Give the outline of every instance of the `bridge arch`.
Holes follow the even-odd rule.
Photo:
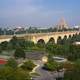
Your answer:
[[[72,37],[76,36],[75,35],[74,33]]]
[[[69,39],[70,38],[73,36],[69,35]]]
[[[65,36],[63,37],[67,39],[69,37],[67,35],[63,35]]]
[[[39,39],[37,42],[37,44],[45,44],[45,43],[44,39]]]
[[[50,37],[48,43],[54,44],[55,43],[55,39],[52,37]]]
[[[58,36],[57,40],[57,44],[61,44],[62,41],[62,37],[60,36]]]

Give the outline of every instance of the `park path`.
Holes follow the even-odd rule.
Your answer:
[[[32,78],[34,79],[32,80],[57,80],[53,77],[55,76],[53,74],[52,76],[50,72],[43,69],[42,68],[44,64],[43,62],[38,60],[38,61],[33,62],[37,65],[33,70],[33,71],[38,73],[40,76]]]

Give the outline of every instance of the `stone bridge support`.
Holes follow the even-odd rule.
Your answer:
[[[32,42],[37,43],[40,39],[44,40],[45,44],[46,43],[51,39],[49,38],[53,38],[56,44],[57,42],[57,40],[60,36],[62,40],[63,39],[65,35],[68,39],[70,35],[71,37],[76,34],[80,34],[80,32],[78,31],[67,31],[63,32],[55,32],[45,33],[41,33],[27,34],[15,35],[16,37],[20,38],[24,38],[25,40],[34,41]],[[10,40],[13,36],[14,35],[7,35],[3,36],[0,36],[0,39],[4,39],[4,41]]]
[[[50,39],[51,38],[52,38],[56,41],[54,42],[57,43],[57,40],[60,36],[62,40],[65,36],[66,36],[68,39],[70,35],[71,37],[76,34],[80,34],[79,33],[78,31],[70,31],[68,32],[58,32],[48,33],[44,33],[36,34],[32,35],[31,40],[32,41],[35,43],[36,43],[41,39],[43,39],[46,44]]]

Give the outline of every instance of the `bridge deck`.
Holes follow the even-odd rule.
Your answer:
[[[32,37],[35,36],[35,37],[39,36],[37,37],[41,36],[52,35],[65,34],[74,33],[78,33],[80,31],[67,31],[63,32],[56,32],[44,33],[35,33],[27,34],[29,33],[24,34],[20,34],[12,35],[0,35],[0,39],[6,39],[14,37],[12,36],[22,37],[26,36],[27,37]]]

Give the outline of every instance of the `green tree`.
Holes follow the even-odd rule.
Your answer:
[[[15,69],[15,70],[11,67],[4,67],[0,69],[0,80],[31,80],[31,78],[28,72],[23,70],[20,68]]]
[[[64,80],[80,80],[80,60],[76,60],[78,61],[75,61],[73,66],[75,67],[70,71],[66,71],[64,75]]]
[[[25,49],[26,45],[26,43],[25,39],[18,39],[17,42],[18,46],[22,48],[23,49]]]
[[[0,45],[0,55],[2,52],[1,46]]]
[[[40,48],[45,48],[45,43],[43,39],[41,39],[37,42],[37,46]]]
[[[57,44],[62,44],[62,40],[60,36],[59,36],[57,40]]]
[[[62,38],[62,44],[65,45],[67,44],[67,36],[64,36],[63,40]]]
[[[64,45],[60,45],[54,44],[55,45],[51,44],[47,44],[46,47],[46,51],[50,53],[48,54],[59,55],[64,55],[64,50],[65,50],[63,46]]]
[[[0,45],[2,50],[7,50],[7,48],[8,42],[6,41],[2,42]]]
[[[80,45],[70,45],[69,52],[68,54],[67,52],[67,58],[72,61],[74,61],[80,58]]]
[[[10,60],[9,58],[5,66],[8,66],[14,68],[14,69],[17,68],[17,64],[18,65],[15,59],[10,58]]]
[[[34,42],[30,41],[25,41],[25,44],[26,48],[30,48],[35,46]]]
[[[17,58],[25,58],[26,56],[25,51],[23,49],[19,48],[15,50],[14,57]]]
[[[15,36],[13,36],[9,43],[12,44],[12,48],[15,49],[18,47],[19,47],[18,40],[19,39]]]

